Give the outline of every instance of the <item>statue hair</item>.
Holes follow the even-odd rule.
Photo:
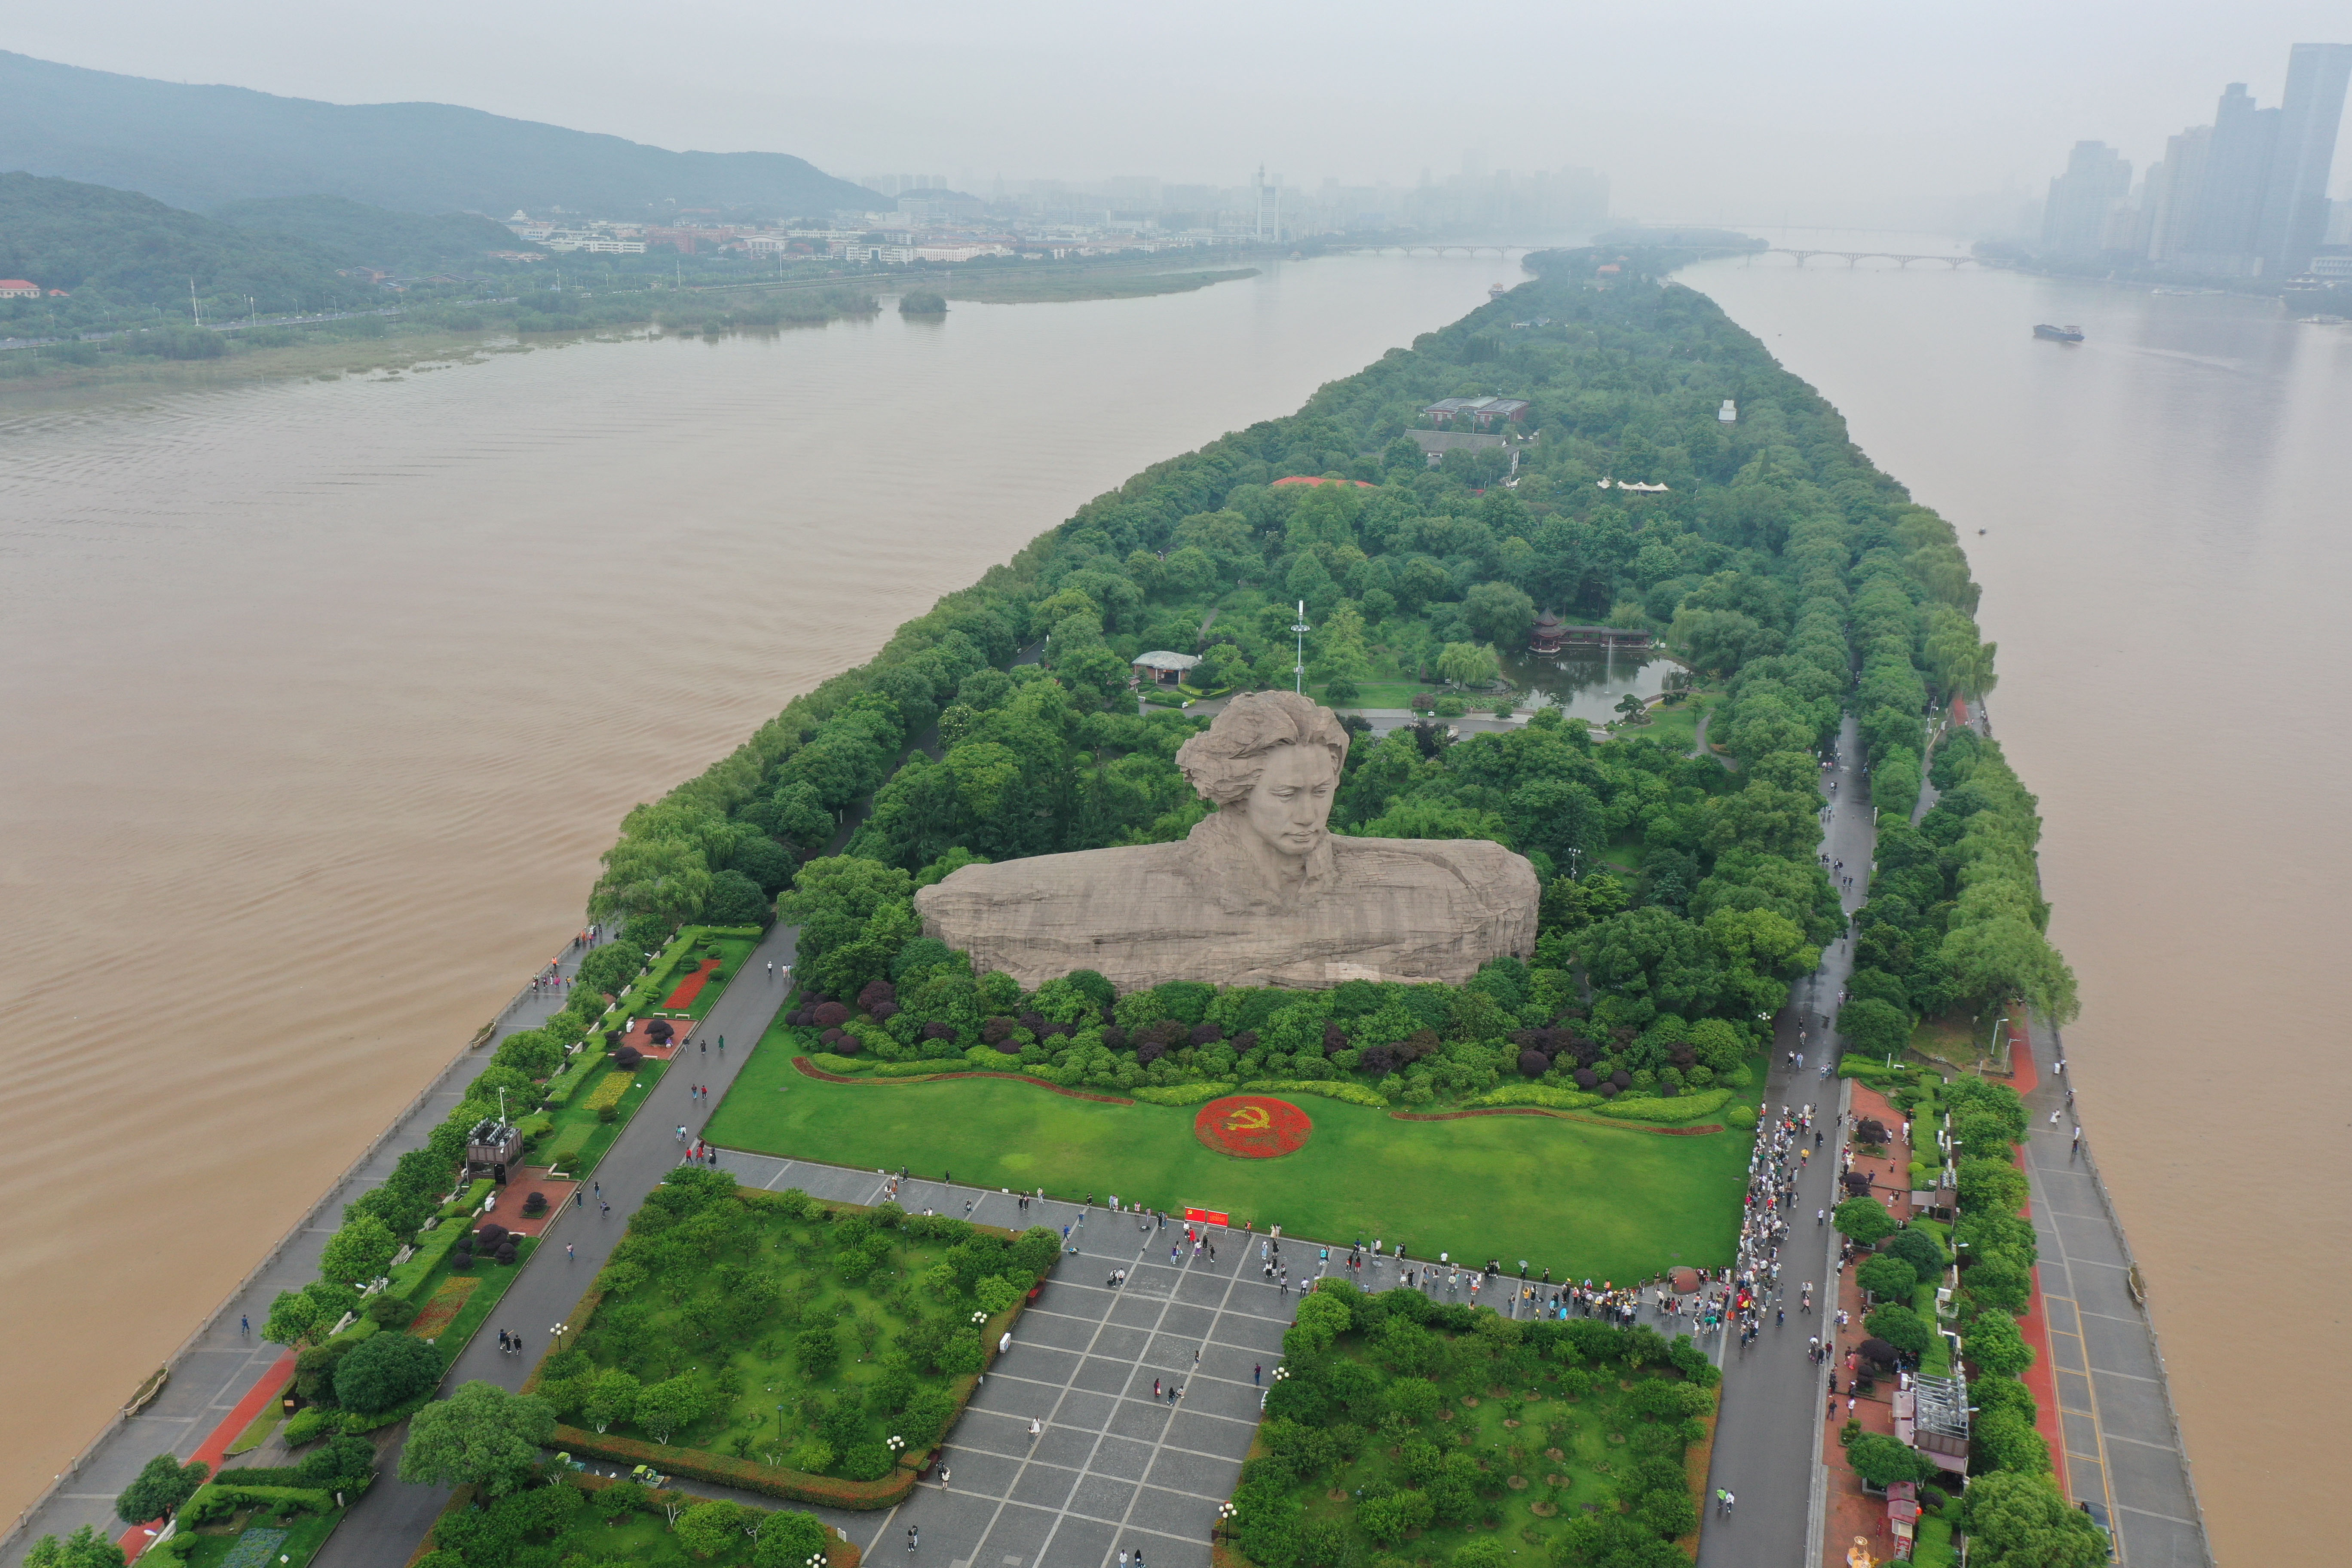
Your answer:
[[[1296,745],[1322,747],[1329,755],[1336,776],[1349,750],[1349,736],[1332,711],[1295,692],[1273,691],[1238,695],[1213,721],[1210,729],[1185,741],[1175,758],[1179,769],[1200,795],[1222,809],[1245,801],[1264,771],[1267,756],[1279,746]]]

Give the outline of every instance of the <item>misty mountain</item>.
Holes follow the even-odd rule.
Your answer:
[[[231,203],[215,209],[211,216],[221,223],[250,232],[283,236],[306,242],[340,267],[369,266],[404,274],[425,274],[446,269],[482,271],[486,251],[516,249],[520,244],[505,226],[476,214],[428,216],[391,211],[333,195],[310,195]]]
[[[621,139],[435,103],[342,105],[277,96],[235,87],[185,85],[76,68],[0,50],[0,167],[139,191],[177,206],[208,210],[233,202],[324,194],[406,213],[471,211],[500,216],[520,206],[620,215],[652,207],[753,207],[783,216],[886,205],[877,195],[783,153],[673,152]]]
[[[250,232],[168,205],[147,195],[100,185],[9,173],[0,174],[0,277],[23,277],[46,288],[68,289],[84,308],[102,300],[127,308],[162,307],[174,320],[184,319],[191,285],[204,298],[234,297],[251,297],[265,310],[286,310],[352,302],[368,292],[363,285],[338,276],[334,260],[308,240]]]

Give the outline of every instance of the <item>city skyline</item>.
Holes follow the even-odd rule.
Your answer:
[[[2308,270],[2331,232],[2328,190],[2352,68],[2352,44],[2299,42],[2291,47],[2282,101],[2263,108],[2242,80],[2224,87],[2210,123],[2190,126],[2168,139],[2165,153],[2135,184],[2132,163],[2117,149],[2095,140],[2076,142],[2063,172],[2051,181],[2040,227],[2042,251],[2059,257],[2132,257],[2169,271],[2210,275],[2292,275]]]
[[[1286,189],[1417,187],[1423,168],[1449,176],[1461,148],[1485,146],[1494,168],[1605,171],[1616,213],[1670,220],[1952,227],[1957,209],[2021,205],[2048,179],[2053,152],[2095,136],[2144,164],[2221,79],[2244,79],[2263,102],[2277,102],[2288,44],[2338,33],[2340,10],[2312,0],[2157,16],[2116,0],[2063,8],[1992,4],[1957,30],[1932,17],[1833,0],[1792,16],[1700,0],[1662,13],[1544,14],[1472,21],[1397,5],[1309,4],[1271,11],[1211,0],[1182,16],[1106,15],[1052,0],[966,9],[920,3],[875,18],[719,1],[683,18],[677,42],[717,32],[729,47],[653,49],[592,0],[562,7],[530,0],[491,13],[425,0],[404,28],[360,35],[352,18],[278,2],[202,16],[151,0],[95,0],[16,20],[8,46],[49,60],[165,79],[219,82],[340,102],[442,101],[681,149],[788,151],[846,179],[877,169],[1094,184],[1123,177],[1232,187],[1260,165],[1286,174]]]

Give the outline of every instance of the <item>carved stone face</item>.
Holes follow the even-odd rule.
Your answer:
[[[1332,757],[1320,746],[1281,745],[1267,754],[1264,769],[1242,807],[1251,831],[1274,853],[1295,859],[1309,855],[1323,843],[1338,776]]]

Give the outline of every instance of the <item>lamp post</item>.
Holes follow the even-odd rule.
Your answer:
[[[1297,617],[1292,628],[1296,636],[1297,643],[1296,660],[1294,668],[1295,690],[1303,696],[1303,641],[1305,634],[1311,628],[1304,618],[1304,599],[1297,601]]]

